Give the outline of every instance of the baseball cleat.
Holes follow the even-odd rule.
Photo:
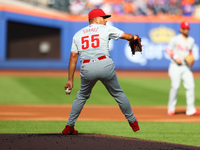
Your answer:
[[[200,115],[200,112],[198,111],[196,111],[192,114],[185,114],[189,116]]]
[[[62,132],[62,134],[67,135],[74,135],[78,134],[78,131],[74,129],[74,125],[73,127],[71,127],[68,125],[67,124]]]
[[[197,109],[194,113],[190,113],[186,112],[187,117],[188,116],[191,116],[200,115],[200,113]]]
[[[192,115],[200,115],[200,112],[198,111],[197,111]]]
[[[171,116],[175,115],[175,112],[170,112],[167,114]]]
[[[138,121],[136,119],[135,122],[131,123],[129,121],[129,124],[134,132],[138,131],[139,129]]]
[[[171,116],[175,115],[175,111],[168,111],[168,115]]]

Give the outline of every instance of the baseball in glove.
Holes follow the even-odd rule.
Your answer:
[[[129,42],[129,45],[131,49],[132,55],[135,55],[135,52],[142,52],[141,37],[140,39],[138,35],[133,35],[136,36],[137,36],[137,38]]]
[[[186,63],[187,63],[189,67],[192,67],[194,63],[194,59],[193,55],[189,54],[191,55],[189,55],[186,57],[184,58],[186,59],[184,59]]]

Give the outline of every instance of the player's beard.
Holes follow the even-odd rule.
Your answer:
[[[180,32],[183,36],[187,38],[189,36],[189,32],[185,33],[187,32],[181,31]]]
[[[187,33],[182,32],[183,36],[188,37],[189,34]]]

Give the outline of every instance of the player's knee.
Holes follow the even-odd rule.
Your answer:
[[[90,93],[86,94],[83,94],[79,92],[77,94],[78,99],[82,99],[86,100],[89,99],[90,95]]]
[[[120,95],[119,95],[115,97],[114,95],[114,97],[118,104],[124,104],[129,103],[129,101],[126,95],[124,93]]]
[[[192,82],[186,84],[185,82],[184,85],[185,89],[189,90],[193,90],[195,88],[195,84]]]
[[[184,88],[187,90],[194,90],[196,88],[193,86],[189,86]]]
[[[179,87],[181,86],[177,85],[173,85],[172,84],[171,89],[175,90],[179,90]]]

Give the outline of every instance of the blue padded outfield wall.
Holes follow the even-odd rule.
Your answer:
[[[0,11],[0,69],[67,69],[70,55],[70,51],[72,40],[73,35],[80,29],[89,24],[85,21],[78,22],[44,18],[40,17],[20,14],[4,11]],[[112,40],[110,42],[110,55],[114,62],[117,69],[138,70],[167,70],[170,62],[169,57],[165,54],[165,50],[168,42],[171,37],[179,32],[179,22],[165,22],[167,23],[159,22],[132,22],[109,22],[108,25],[112,25],[126,32],[134,34],[138,34],[142,39],[143,49],[143,53],[136,53],[136,55],[132,56],[129,46],[127,41],[120,39],[118,41]],[[17,22],[40,26],[55,28],[59,28],[61,32],[60,37],[61,41],[59,50],[61,55],[60,60],[54,59],[49,60],[35,59],[6,59],[7,47],[7,22],[10,21]],[[195,43],[193,51],[195,58],[195,64],[192,68],[192,70],[200,71],[200,53],[199,49],[200,45],[200,23],[194,22],[196,23],[191,23],[190,35],[195,38]],[[80,62],[78,62],[77,67],[78,69],[80,66]]]

